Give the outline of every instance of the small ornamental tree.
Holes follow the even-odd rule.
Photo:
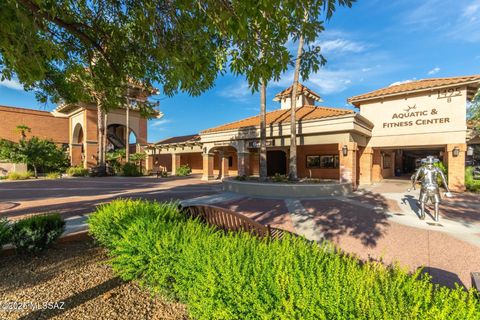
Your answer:
[[[35,178],[38,178],[38,169],[41,168],[53,169],[57,171],[61,171],[65,169],[68,164],[68,159],[66,154],[63,149],[59,148],[52,141],[39,138],[35,136],[29,139],[22,139],[17,143],[6,140],[0,140],[0,159],[16,163],[25,163],[33,168]]]

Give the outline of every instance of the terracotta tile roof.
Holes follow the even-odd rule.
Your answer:
[[[297,121],[303,121],[319,119],[340,116],[354,113],[352,110],[336,108],[313,106],[303,106],[298,108],[297,107],[296,116]],[[258,115],[230,123],[213,128],[202,131],[201,133],[207,133],[231,130],[247,127],[260,126],[260,116]],[[290,109],[281,109],[269,112],[266,115],[267,126],[274,124],[286,123],[290,123]]]
[[[416,81],[408,82],[383,88],[363,94],[351,97],[347,101],[352,104],[357,105],[359,101],[390,95],[394,95],[408,92],[413,91],[418,91],[461,84],[480,82],[480,75],[474,75],[470,76],[464,76],[444,78],[436,78],[424,79]]]
[[[303,94],[304,95],[312,98],[316,101],[322,102],[321,96],[319,95],[303,85],[299,83],[298,82],[297,91],[297,95]],[[277,94],[274,98],[273,101],[279,101],[283,98],[287,97],[291,97],[292,93],[293,85]]]
[[[191,142],[198,141],[200,138],[201,137],[197,134],[192,134],[194,135],[189,135],[172,137],[156,142],[155,144],[159,145],[160,144],[174,144],[187,142]]]

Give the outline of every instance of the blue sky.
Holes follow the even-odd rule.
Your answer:
[[[326,24],[326,31],[319,36],[318,42],[328,62],[318,73],[312,74],[305,84],[322,96],[325,106],[351,108],[345,103],[348,97],[387,86],[395,82],[433,77],[443,77],[476,74],[480,74],[480,0],[398,0],[394,1],[376,0],[359,0],[351,9],[345,8],[338,10],[332,20]],[[165,115],[162,119],[149,121],[148,142],[153,142],[173,136],[195,133],[208,128],[258,114],[259,110],[259,94],[252,95],[244,79],[227,74],[216,81],[216,86],[199,97],[192,97],[182,94],[167,98],[160,96],[153,97],[160,100],[160,109]],[[6,105],[39,109],[45,108],[35,100],[33,93],[24,92],[21,85],[14,81],[0,82],[0,105]],[[292,84],[292,74],[289,70],[279,82],[269,84],[267,95],[267,107],[269,111],[279,108],[279,103],[271,101],[275,94]]]

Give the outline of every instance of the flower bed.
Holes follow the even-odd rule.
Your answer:
[[[411,275],[397,267],[387,267],[379,263],[370,262],[362,264],[358,260],[335,250],[328,244],[318,245],[301,238],[289,238],[272,241],[261,240],[244,233],[236,234],[221,232],[196,220],[187,219],[179,210],[177,204],[162,204],[137,200],[118,200],[99,208],[89,219],[91,233],[109,252],[113,269],[123,280],[136,280],[154,292],[173,297],[186,304],[191,317],[201,319],[332,319],[336,318],[355,319],[477,319],[480,314],[480,304],[473,291],[454,290],[432,284],[427,276],[421,276],[420,271]]]

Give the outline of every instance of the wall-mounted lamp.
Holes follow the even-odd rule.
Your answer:
[[[454,157],[458,157],[460,153],[460,149],[457,147],[456,147],[452,150],[452,154]]]
[[[467,156],[473,156],[474,154],[474,148],[471,146],[470,145],[467,149]]]
[[[347,156],[348,154],[348,149],[347,145],[344,145],[342,148],[342,152],[343,156]]]

